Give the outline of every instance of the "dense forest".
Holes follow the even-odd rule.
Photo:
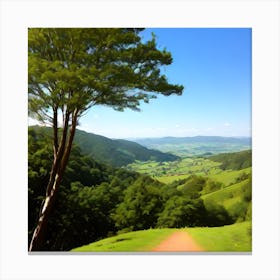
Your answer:
[[[251,179],[248,175],[243,178],[237,178],[236,183],[242,182],[242,186],[238,191],[241,199],[237,207],[229,211],[224,206],[202,197],[224,188],[222,184],[206,177],[195,175],[167,184],[145,175],[119,167],[114,167],[108,163],[94,160],[92,154],[84,152],[77,141],[73,148],[67,168],[56,200],[56,204],[49,223],[44,250],[51,251],[65,251],[118,233],[142,229],[171,227],[220,226],[251,219],[250,209],[251,205]],[[29,242],[35,227],[45,191],[52,159],[52,150],[51,139],[46,128],[39,129],[35,127],[29,127],[28,136],[28,209],[29,217],[28,222]],[[239,161],[244,161],[244,157],[239,157]],[[224,162],[224,156],[220,159]]]

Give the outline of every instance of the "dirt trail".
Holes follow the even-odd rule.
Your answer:
[[[168,238],[163,241],[156,247],[151,251],[156,252],[194,252],[205,251],[204,249],[197,244],[195,242],[190,236],[188,233],[181,231],[177,231],[169,236]]]

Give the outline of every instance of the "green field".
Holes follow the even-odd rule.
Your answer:
[[[148,148],[158,150],[162,152],[169,153],[182,157],[187,157],[200,156],[206,153],[210,153],[214,154],[225,153],[235,152],[244,150],[252,148],[251,147],[251,146],[247,144],[235,143],[219,143],[221,142],[213,143],[206,142],[202,143],[192,143],[170,144],[153,144],[147,145]]]
[[[221,227],[209,228],[190,228],[185,230],[192,236],[195,241],[208,251],[213,252],[252,252],[252,246],[251,233],[252,225],[250,221],[245,221],[247,222],[237,223],[230,225]]]
[[[171,162],[157,162],[153,161],[143,162],[137,161],[134,163],[128,165],[127,168],[130,170],[132,170],[149,175],[163,181],[168,177],[173,177],[176,181],[176,176],[181,176],[194,174],[199,175],[206,176],[211,174],[212,175],[216,174],[222,171],[219,167],[220,163],[216,162],[203,158],[186,158]],[[166,180],[169,182],[171,180]]]
[[[204,158],[186,158],[172,162],[157,162],[153,161],[143,162],[137,161],[127,166],[128,170],[133,170],[137,172],[149,175],[158,180],[164,183],[170,183],[177,180],[186,178],[191,175],[195,174],[196,175],[208,177],[210,179],[220,182],[224,184],[224,186],[228,186],[235,183],[237,178],[243,174],[247,174],[251,173],[252,169],[251,167],[246,168],[241,170],[223,170],[218,167],[222,164],[221,163],[212,161],[208,159]]]
[[[117,235],[118,236],[108,238],[77,248],[70,250],[73,252],[149,252],[172,233],[179,230],[183,230],[190,234],[196,242],[202,246],[207,252],[250,252],[252,247],[251,244],[251,223],[249,221],[226,226],[209,228],[207,227],[188,228],[180,229],[152,229],[133,232]]]

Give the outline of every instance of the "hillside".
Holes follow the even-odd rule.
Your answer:
[[[237,170],[243,169],[252,166],[252,151],[250,150],[245,150],[247,151],[243,151],[235,153],[227,153],[211,156],[210,155],[209,159],[216,162],[221,162],[220,168],[224,170],[228,169]]]
[[[144,161],[152,160],[157,162],[170,161],[174,161],[180,157],[174,155],[154,150],[144,147],[137,143],[131,141],[125,140],[115,140],[107,138],[103,136],[98,135],[79,130],[77,130],[75,136],[74,143],[80,147],[82,153],[92,156],[95,160],[109,164],[114,166],[119,167],[129,164],[135,161],[135,160]],[[51,137],[51,128],[47,127],[32,126],[32,128],[38,132],[43,133]]]
[[[134,141],[148,148],[155,149],[159,150],[163,152],[168,152],[177,155],[181,157],[192,156],[212,155],[214,154],[236,152],[251,149],[251,138],[247,137],[231,137],[209,136],[197,136],[195,137],[174,137],[152,138],[134,139]]]

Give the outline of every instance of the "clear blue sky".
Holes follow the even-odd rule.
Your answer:
[[[121,112],[117,112],[110,108],[102,107],[93,107],[81,120],[80,129],[113,138],[153,137],[172,136],[216,135],[221,136],[251,136],[251,29],[245,28],[204,28],[159,28],[157,29],[146,29],[143,33],[144,40],[151,37],[151,32],[155,33],[159,48],[165,48],[171,52],[173,57],[173,64],[165,67],[164,71],[170,82],[184,85],[185,89],[182,96],[171,96],[167,97],[161,96],[147,104],[143,104],[141,113],[128,110]]]
[[[113,111],[113,109],[101,106],[92,107],[88,113],[81,118],[79,129],[113,138],[155,137],[170,136],[187,136],[204,135],[227,136],[251,136],[251,29],[245,28],[159,28],[157,29],[146,29],[143,33],[143,41],[151,37],[151,32],[155,33],[159,48],[165,48],[172,53],[173,59],[172,65],[166,66],[162,71],[167,75],[169,82],[184,85],[185,89],[182,96],[159,96],[148,104],[142,104],[140,113],[129,110],[122,112]]]

